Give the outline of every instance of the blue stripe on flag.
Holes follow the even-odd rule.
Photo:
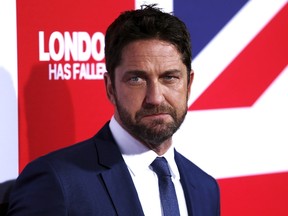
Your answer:
[[[225,25],[243,6],[249,0],[234,0],[232,1],[226,0],[174,0],[174,14],[184,21],[187,25],[191,34],[192,40],[193,59],[207,44]]]

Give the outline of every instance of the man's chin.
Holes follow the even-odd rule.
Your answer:
[[[160,122],[152,122],[154,123],[142,125],[141,128],[144,130],[142,131],[146,131],[150,134],[154,136],[161,136],[163,134],[170,134],[173,129],[172,129],[174,125],[173,123],[168,123],[164,122],[158,123]]]
[[[144,118],[143,117],[139,123],[140,124],[148,128],[152,128],[156,127],[157,128],[162,126],[174,124],[174,120],[173,120],[170,115],[169,119],[168,117],[163,118],[163,117]]]

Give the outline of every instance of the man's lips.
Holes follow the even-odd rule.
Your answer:
[[[152,114],[146,114],[141,117],[144,118],[149,118],[149,117],[153,118],[156,117],[154,118],[160,117],[164,117],[169,115],[170,117],[170,114],[168,113],[154,113]]]

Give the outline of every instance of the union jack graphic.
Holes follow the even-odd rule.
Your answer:
[[[0,29],[5,31],[0,36],[0,182],[15,178],[25,165],[32,159],[57,148],[72,144],[94,134],[111,115],[112,111],[105,99],[103,82],[75,81],[48,81],[47,76],[47,65],[40,63],[38,57],[38,44],[37,37],[40,30],[48,34],[55,31],[64,32],[84,31],[92,34],[97,31],[104,32],[108,24],[125,9],[139,8],[141,4],[156,3],[167,12],[172,12],[185,22],[191,33],[193,50],[193,66],[195,77],[189,102],[189,109],[186,119],[174,139],[177,150],[218,180],[221,191],[221,215],[246,216],[288,215],[288,165],[287,152],[288,104],[287,100],[288,84],[288,4],[286,0],[236,0],[232,1],[218,0],[153,0],[97,1],[83,0],[81,5],[74,5],[66,0],[61,1],[53,0],[46,2],[34,0],[29,0],[29,8],[25,1],[0,1],[0,19],[8,22],[0,22]],[[45,121],[45,127],[38,127]],[[92,91],[95,98],[91,100]]]

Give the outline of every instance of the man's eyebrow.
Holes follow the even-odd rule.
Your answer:
[[[147,72],[140,70],[130,70],[125,72],[125,76],[128,75],[143,75],[147,74]]]
[[[142,70],[128,70],[130,71],[126,71],[125,74],[126,75],[147,75],[147,72]],[[181,70],[177,69],[172,69],[170,70],[169,70],[161,72],[161,74],[166,74],[177,73],[181,73]]]
[[[181,73],[181,70],[175,69],[170,69],[172,70],[168,70],[163,72],[164,74],[167,73]]]

